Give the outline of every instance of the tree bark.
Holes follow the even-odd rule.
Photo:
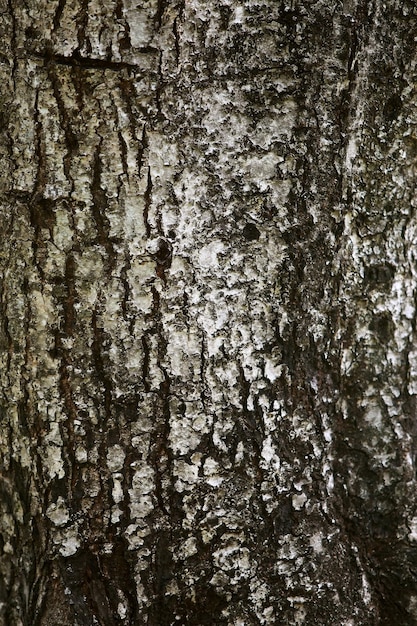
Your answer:
[[[417,392],[415,163],[417,154],[415,4],[409,0],[347,0],[343,2],[282,0],[145,0],[6,1],[1,4],[0,217],[3,239],[0,256],[0,433],[0,623],[8,626],[177,625],[417,625],[416,396]]]

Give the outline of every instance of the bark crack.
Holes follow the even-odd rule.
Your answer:
[[[111,416],[112,394],[112,382],[107,373],[102,352],[104,337],[104,332],[102,328],[98,326],[98,316],[97,307],[95,307],[92,317],[92,324],[93,336],[92,351],[93,361],[99,382],[103,385],[104,395],[104,408],[106,421],[109,422]]]
[[[121,131],[119,131],[118,134],[121,158],[123,170],[124,175],[125,175],[127,180],[129,180],[129,174],[127,158],[127,145],[125,140]]]
[[[142,132],[142,136],[141,141],[138,142],[137,162],[138,172],[138,176],[140,179],[142,167],[144,163],[144,153],[148,147],[148,142],[146,130],[146,125],[144,124]],[[148,176],[149,178],[149,171]]]
[[[43,246],[42,229],[46,224],[42,218],[43,209],[47,203],[43,198],[43,194],[46,184],[47,175],[46,174],[46,152],[42,126],[38,104],[39,94],[37,90],[35,99],[34,108],[35,146],[35,154],[37,158],[37,170],[34,188],[29,201],[30,222],[34,230],[34,236],[32,240],[32,249],[35,264],[42,282],[44,282],[44,271],[41,263],[40,254],[40,250]]]
[[[55,12],[53,20],[53,31],[56,32],[60,26],[60,22],[62,14],[66,4],[66,0],[59,0],[58,5]]]
[[[101,185],[101,180],[102,166],[100,158],[100,152],[102,140],[101,138],[94,155],[93,166],[93,173],[91,185],[92,205],[92,213],[97,229],[97,241],[106,251],[109,263],[111,267],[114,265],[115,257],[115,252],[113,244],[110,238],[110,224],[106,214],[108,207],[108,201],[107,196]]]
[[[44,60],[45,64],[53,64],[71,67],[87,70],[95,69],[100,70],[108,70],[118,72],[126,69],[135,71],[143,69],[139,65],[123,61],[113,61],[106,59],[82,56],[77,49],[70,57],[65,55],[53,52],[49,50],[43,51],[32,51],[29,55]],[[141,54],[158,53],[158,49],[151,47],[145,47],[134,50]]]
[[[51,69],[49,76],[52,86],[55,99],[57,103],[59,115],[62,127],[63,128],[66,142],[67,152],[64,157],[63,161],[64,167],[64,172],[66,177],[70,183],[71,187],[71,194],[74,190],[74,180],[71,175],[70,168],[72,158],[78,151],[78,140],[76,135],[71,128],[71,124],[61,93],[60,86],[61,88],[60,82],[55,72]]]
[[[15,91],[16,89],[16,81],[17,59],[17,51],[16,49],[17,33],[16,16],[14,10],[13,4],[13,0],[8,0],[8,7],[12,23],[11,42],[11,48],[13,56],[12,67],[12,78]]]
[[[144,196],[144,201],[143,218],[147,237],[150,237],[151,233],[151,227],[149,221],[149,210],[151,206],[152,200],[152,190],[153,184],[152,186],[151,170],[149,165],[148,167],[147,187]]]
[[[177,67],[179,65],[180,53],[180,39],[178,26],[178,22],[179,16],[178,16],[174,19],[173,24],[174,43],[175,49],[175,53],[176,63]]]
[[[167,6],[167,0],[157,0],[157,9],[156,13],[155,18],[158,28],[161,28],[163,16]]]
[[[148,379],[149,375],[150,350],[147,340],[146,335],[143,335],[141,339],[143,350],[143,357],[142,376],[145,392],[149,392],[151,389],[150,384]]]

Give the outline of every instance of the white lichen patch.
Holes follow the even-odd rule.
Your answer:
[[[322,534],[319,532],[312,535],[309,539],[309,543],[310,545],[313,549],[316,554],[320,554],[324,551],[323,544],[323,539]]]
[[[150,533],[149,527],[141,524],[142,525],[136,524],[129,524],[125,532],[126,537],[129,545],[129,550],[134,550],[141,549],[144,543],[144,538],[146,538]],[[140,552],[141,555],[146,556],[149,554],[149,550],[145,553],[142,549]]]
[[[80,537],[76,528],[66,530],[59,542],[59,551],[62,556],[67,557],[74,555],[77,552],[81,545]]]
[[[56,502],[49,505],[46,511],[46,516],[52,521],[55,526],[62,526],[66,524],[69,520],[69,511],[63,498],[60,496]]]
[[[125,457],[125,452],[120,445],[114,445],[108,449],[107,454],[107,466],[110,472],[117,472],[122,470],[124,465]]]
[[[282,373],[282,365],[274,362],[269,358],[265,358],[265,362],[264,369],[266,378],[272,383],[280,377]]]
[[[292,497],[292,505],[295,510],[301,510],[304,506],[307,501],[308,498],[307,498],[306,494],[302,493],[300,494],[294,494]]]
[[[226,572],[229,572],[235,569],[233,577],[239,579],[248,575],[250,568],[249,550],[242,545],[244,541],[244,537],[239,534],[226,533],[221,536],[222,547],[213,552],[213,561],[216,567]]]
[[[225,252],[225,244],[221,241],[212,241],[212,242],[202,247],[199,252],[198,257],[198,262],[202,269],[207,270],[205,271],[218,267],[219,263],[219,255]]]
[[[86,463],[88,459],[88,453],[86,449],[82,446],[78,446],[75,451],[75,457],[78,463]]]
[[[370,605],[372,601],[372,599],[371,588],[367,577],[365,573],[365,571],[362,575],[362,595],[364,602],[366,605]]]
[[[148,465],[143,462],[136,462],[134,468],[135,466],[135,471],[132,480],[132,489],[142,494],[146,494],[152,492],[154,485],[154,470]]]
[[[65,475],[64,462],[62,456],[62,439],[58,423],[53,421],[50,425],[50,430],[45,439],[45,454],[46,458],[44,462],[50,478],[51,479],[55,477],[59,478],[63,478]]]
[[[175,454],[186,454],[197,447],[201,439],[201,433],[202,433],[208,430],[205,417],[204,415],[198,431],[195,427],[195,419],[193,424],[190,420],[192,419],[187,410],[185,417],[181,421],[180,419],[172,420],[170,431],[170,444],[172,449]]]
[[[273,445],[271,436],[269,434],[264,440],[262,446],[262,450],[261,455],[264,461],[263,465],[267,467],[269,466],[275,471],[279,471],[281,464],[276,450],[274,445]]]
[[[118,605],[117,610],[119,616],[122,620],[126,619],[127,615],[127,609],[126,604],[120,602]]]
[[[243,462],[245,450],[244,445],[242,441],[239,441],[238,446],[237,444],[236,452],[234,460],[234,464],[238,466]]]
[[[186,559],[192,556],[198,552],[197,541],[195,537],[190,537],[180,546],[177,555],[179,559]]]
[[[153,177],[154,183],[164,186],[170,182],[175,172],[175,167],[178,161],[177,146],[171,142],[161,133],[150,132],[148,140],[149,142],[149,154],[148,159],[150,170]]]
[[[113,477],[112,498],[116,504],[120,503],[124,498],[123,487],[123,478],[122,474],[115,474]]]
[[[112,506],[110,518],[111,523],[116,524],[118,524],[123,514],[123,511],[117,506],[113,507]]]
[[[373,428],[377,430],[381,429],[383,422],[383,418],[382,414],[381,409],[377,404],[371,404],[365,407],[364,417],[367,423]]]
[[[154,505],[152,497],[148,495],[140,495],[138,496],[136,491],[131,488],[128,492],[130,497],[130,501],[129,505],[130,515],[133,520],[138,519],[143,519],[147,517],[152,511],[154,509]]]
[[[149,45],[153,37],[154,23],[154,16],[157,11],[157,7],[156,2],[149,2],[142,8],[138,5],[130,0],[125,3],[124,9],[124,13],[129,25],[130,38],[133,48],[143,48]]]
[[[220,466],[215,460],[211,458],[207,458],[204,462],[203,469],[203,473],[205,477],[205,482],[213,487],[217,487],[221,485],[224,479],[220,473]]]
[[[411,595],[408,606],[408,610],[409,610],[411,615],[416,616],[417,614],[417,596],[415,595]]]
[[[173,375],[186,377],[193,375],[193,361],[201,351],[201,339],[196,330],[191,330],[178,322],[173,320],[169,327],[169,331],[170,339],[167,350],[167,355]]]
[[[192,465],[184,461],[180,460],[176,460],[174,463],[174,474],[177,478],[175,483],[175,487],[179,493],[189,490],[199,481],[198,473],[199,469],[199,464]]]
[[[408,537],[410,541],[417,542],[417,517],[414,517],[410,520],[409,525],[409,531]]]

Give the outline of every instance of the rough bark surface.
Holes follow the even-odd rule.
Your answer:
[[[417,392],[415,163],[417,158],[416,7],[412,0],[309,0],[89,0],[1,0],[1,34],[0,309],[0,454],[0,624],[7,626],[177,625],[417,625],[417,571],[416,396]]]

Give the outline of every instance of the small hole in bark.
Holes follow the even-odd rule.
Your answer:
[[[25,33],[27,39],[34,39],[38,37],[39,37],[39,31],[31,26],[30,26],[26,28]]]
[[[249,241],[253,241],[258,240],[260,236],[260,232],[254,223],[247,223],[243,229],[243,236]]]
[[[3,110],[0,113],[0,129],[2,129],[6,128],[8,120],[7,117],[8,117]]]
[[[160,266],[169,267],[171,263],[172,253],[172,246],[171,242],[164,238],[158,236],[158,238],[148,241],[147,248],[150,255]]]
[[[159,248],[155,256],[157,261],[162,264],[166,264],[171,258],[172,252],[172,248],[168,241],[164,240],[161,240],[160,243]]]
[[[124,36],[119,39],[119,47],[121,51],[129,49],[131,47],[131,43],[130,38],[128,34],[124,34]]]
[[[46,228],[51,229],[56,225],[55,202],[48,198],[40,198],[36,204],[31,207],[31,217],[32,225],[36,228]]]
[[[391,288],[391,284],[395,274],[395,268],[391,264],[388,263],[384,264],[379,264],[371,265],[365,268],[364,277],[364,282],[372,289],[377,289],[388,290]]]
[[[401,111],[402,107],[402,102],[401,97],[397,94],[395,94],[389,97],[384,106],[384,110],[383,111],[385,119],[389,122],[393,122],[399,115]]]
[[[176,232],[173,230],[169,230],[168,233],[168,238],[174,240],[176,239]]]
[[[392,336],[394,327],[391,315],[389,312],[383,312],[374,316],[369,325],[370,330],[382,341],[386,343],[386,342],[390,340]]]

